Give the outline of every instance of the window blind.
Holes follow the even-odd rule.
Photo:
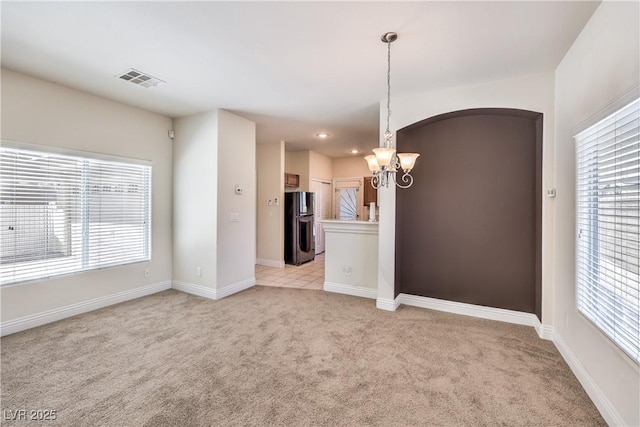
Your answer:
[[[115,161],[4,146],[0,150],[0,283],[5,284],[148,260],[150,256],[151,167],[126,161]]]
[[[636,100],[618,111],[575,136],[577,157],[576,169],[577,179],[577,243],[576,248],[577,308],[636,362],[640,364],[640,252],[640,100]]]

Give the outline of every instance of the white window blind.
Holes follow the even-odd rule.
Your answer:
[[[577,147],[577,308],[634,360],[640,364],[640,273],[639,269],[640,249],[640,100],[637,100],[575,136]]]
[[[4,146],[0,150],[0,283],[5,284],[148,260],[150,256],[151,167],[126,161],[115,161]]]

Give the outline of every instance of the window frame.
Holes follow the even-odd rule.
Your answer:
[[[80,238],[83,242],[80,253],[73,254],[69,256],[81,258],[79,267],[60,268],[64,271],[51,273],[46,269],[56,264],[52,262],[45,266],[46,260],[33,260],[34,264],[40,262],[43,270],[39,275],[30,275],[29,277],[17,278],[12,274],[9,279],[2,277],[0,281],[0,287],[20,285],[25,283],[50,279],[92,271],[152,261],[153,233],[152,219],[153,209],[153,161],[140,159],[52,146],[47,146],[2,139],[0,148],[51,156],[67,157],[82,163],[83,175],[87,171],[86,167],[90,164],[113,165],[124,168],[139,166],[146,191],[142,195],[144,207],[137,212],[143,214],[144,221],[140,228],[144,237],[140,242],[143,248],[144,255],[129,261],[120,259],[114,262],[88,262],[85,244],[85,237]],[[81,207],[76,201],[73,205],[75,215],[79,213],[82,218],[80,225],[84,229],[89,225],[84,222],[88,219],[88,207]],[[81,195],[78,197],[85,202],[89,193],[88,182],[83,182],[80,188]],[[15,265],[21,263],[11,262],[4,265]],[[104,196],[102,193],[98,199],[102,202]]]
[[[619,130],[619,119],[615,116],[635,104],[632,110],[636,110],[635,115],[640,108],[640,99],[637,90],[633,90],[610,105],[596,116],[578,128],[573,130],[572,134],[575,145],[576,166],[575,171],[575,183],[576,187],[575,196],[575,245],[575,310],[580,316],[588,321],[613,347],[627,358],[635,366],[640,365],[640,343],[631,343],[630,345],[636,348],[635,355],[633,349],[627,349],[619,341],[623,338],[617,338],[615,330],[610,333],[607,329],[620,329],[620,321],[615,320],[616,308],[611,309],[610,314],[614,314],[612,326],[606,328],[600,324],[606,320],[602,318],[594,319],[592,317],[598,317],[598,312],[594,311],[588,312],[587,308],[582,306],[594,301],[600,306],[604,305],[609,301],[596,297],[585,297],[590,301],[582,302],[581,292],[590,292],[594,289],[585,289],[581,290],[581,286],[587,287],[590,284],[581,283],[582,275],[587,274],[581,271],[581,257],[585,260],[588,255],[590,260],[596,262],[599,276],[600,263],[605,262],[603,251],[598,247],[602,245],[599,234],[612,231],[602,226],[603,222],[599,217],[608,215],[599,213],[601,209],[612,209],[609,207],[600,207],[600,203],[606,204],[602,199],[606,199],[605,192],[600,188],[604,185],[600,176],[606,170],[606,166],[600,166],[598,162],[605,162],[599,157],[600,141],[600,135],[590,139],[584,137],[584,135],[599,131],[594,128],[604,128],[603,124],[609,121],[613,120],[615,133]],[[630,178],[623,176],[624,173],[619,172],[617,159],[614,163],[614,183],[607,186],[613,185],[614,203],[614,221],[619,218],[625,218],[624,214],[617,212],[625,209],[618,206],[618,195],[622,195],[622,190],[617,188],[623,185],[622,181]],[[596,167],[591,169],[592,176],[588,177],[588,171],[581,170],[581,141],[583,144],[585,139],[599,148],[590,147],[596,154],[590,153],[598,158],[595,161]],[[583,226],[585,219],[581,225],[581,190],[585,191],[586,187],[591,187],[590,191],[597,194],[589,204],[586,222],[590,223],[589,228],[586,232]],[[614,230],[614,240],[624,240],[623,236],[618,238],[617,234],[623,234],[629,232],[622,230],[624,222],[613,222],[614,228],[621,225],[621,230]],[[614,243],[614,253],[625,252],[619,248],[626,249],[623,244]],[[587,245],[581,245],[581,232],[587,233],[588,241]],[[615,292],[622,285],[617,279],[613,286]],[[621,276],[629,277],[632,272],[628,272],[622,266],[619,268],[625,270],[625,274],[617,273]],[[640,204],[640,189],[636,194],[636,204]],[[640,292],[640,285],[636,280],[636,287],[635,292]],[[613,149],[614,157],[619,155],[618,148]],[[633,314],[640,315],[640,304],[634,308],[639,312]],[[594,239],[599,240],[596,249],[593,243]],[[640,254],[635,260],[637,266],[640,262]],[[581,184],[581,180],[590,180],[588,184]],[[636,237],[640,236],[640,230],[631,234],[636,234]],[[581,250],[590,252],[581,255]],[[602,279],[592,279],[600,283]],[[640,130],[640,122],[636,127]],[[591,205],[595,199],[595,207]],[[613,142],[614,147],[619,142]],[[599,285],[599,290],[604,287]],[[637,120],[632,118],[630,122]],[[617,132],[613,138],[617,138]],[[640,168],[640,160],[637,167]],[[607,261],[610,264],[615,261]],[[590,234],[596,232],[595,236]],[[628,261],[621,261],[619,262],[625,263]],[[594,214],[593,209],[597,210]],[[598,291],[599,294],[604,291]],[[637,212],[636,216],[640,216]],[[605,275],[609,275],[608,271]]]

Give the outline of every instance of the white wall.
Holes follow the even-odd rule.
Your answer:
[[[330,181],[332,177],[332,162],[330,158],[313,151],[285,151],[285,172],[299,175],[300,179],[298,188],[288,187],[284,190],[288,192],[297,191],[310,191],[310,183],[311,179],[316,179]]]
[[[254,284],[256,244],[256,182],[255,159],[255,123],[222,110],[216,110],[181,118],[175,120],[174,165],[174,281],[178,289],[217,299],[229,294],[225,289],[240,289]],[[243,194],[239,195],[235,192],[236,185],[242,188]],[[237,215],[238,221],[232,221],[231,214]],[[195,272],[199,266],[201,277]]]
[[[313,151],[309,151],[309,179],[312,180],[313,179],[327,181],[331,181],[333,176],[332,165],[332,159],[328,157]]]
[[[364,159],[364,155],[373,154],[372,153],[360,154],[349,157],[335,158],[332,160],[333,172],[333,178],[346,178],[372,176]]]
[[[511,108],[535,111],[543,114],[543,190],[553,186],[553,174],[554,76],[552,72],[468,86],[446,89],[394,99],[390,127],[394,135],[397,130],[424,119],[445,113],[474,108]],[[384,305],[394,299],[394,277],[395,245],[390,242],[395,242],[395,188],[390,187],[379,190],[380,214],[380,222],[379,235],[380,241],[389,242],[389,245],[380,245],[379,260],[379,297]],[[551,325],[553,321],[553,292],[552,288],[553,232],[552,201],[544,197],[542,212],[542,324]],[[380,101],[380,136],[384,131],[386,112],[386,101]],[[420,168],[420,158],[415,167]]]
[[[575,291],[575,145],[572,138],[575,133],[608,113],[617,99],[631,91],[637,97],[640,71],[639,42],[639,6],[637,2],[602,2],[556,70],[556,97],[555,170],[557,193],[555,208],[556,229],[554,246],[554,293],[555,297],[554,324],[555,333],[578,368],[582,367],[595,386],[586,388],[610,424],[640,425],[640,377],[638,366],[616,348],[576,310]]]
[[[152,261],[80,273],[50,279],[5,286],[1,288],[2,323],[50,310],[59,310],[65,307],[130,291],[143,286],[158,283],[170,283],[172,276],[171,260],[172,144],[166,132],[172,128],[172,119],[7,70],[3,69],[1,78],[2,88],[2,138],[20,142],[148,160],[153,163],[152,202]],[[144,268],[150,268],[152,277],[144,278]]]
[[[256,151],[257,184],[257,264],[275,267],[284,267],[284,141],[278,142],[257,144]],[[278,205],[275,204],[275,198],[278,198]],[[272,204],[267,206],[269,199]]]
[[[256,150],[255,123],[225,111],[219,109],[218,124],[219,139],[218,144],[218,208],[217,261],[218,265],[217,288],[221,289],[244,283],[255,282],[256,240]],[[231,213],[239,215],[239,221],[233,223],[230,219]],[[235,186],[240,186],[244,192],[241,196],[235,193]]]
[[[291,187],[284,188],[286,192],[301,191],[309,191],[310,186],[309,173],[309,151],[293,151],[295,152],[285,151],[285,172],[299,175],[299,187],[295,188]]]
[[[173,145],[174,172],[173,223],[173,280],[195,284],[215,289],[217,273],[217,216],[218,172],[217,168],[218,150],[218,111],[212,111],[181,118],[174,120],[175,139]],[[196,267],[201,267],[201,277],[196,276]]]

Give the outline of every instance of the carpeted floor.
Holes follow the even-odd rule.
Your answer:
[[[217,302],[170,290],[9,336],[1,339],[1,408],[5,416],[7,410],[56,410],[56,422],[2,421],[4,425],[118,426],[276,425],[483,426],[586,426],[606,424],[551,342],[539,339],[532,328],[403,306],[394,313],[376,309],[373,301],[319,291],[258,286]]]

